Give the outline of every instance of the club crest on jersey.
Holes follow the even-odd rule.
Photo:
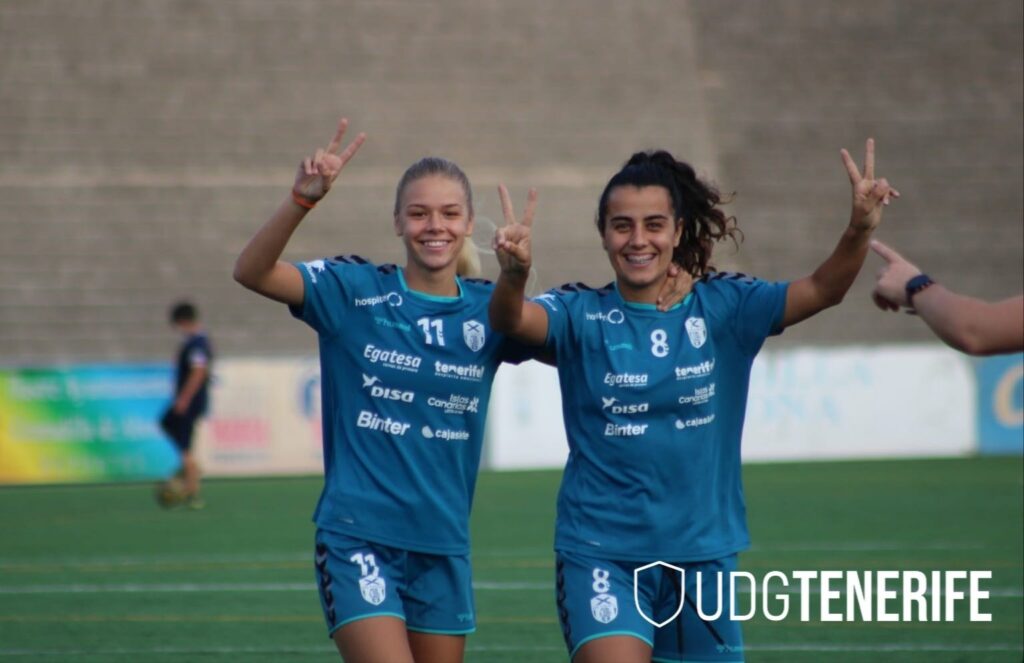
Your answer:
[[[592,615],[595,620],[603,624],[607,624],[613,621],[618,615],[618,606],[617,599],[614,595],[606,594],[599,594],[591,597],[591,605]]]
[[[685,322],[685,326],[690,342],[694,348],[699,348],[703,346],[707,339],[707,331],[705,322],[703,318],[698,318],[690,317]]]
[[[483,324],[475,320],[468,320],[463,323],[463,337],[466,344],[472,351],[477,352],[484,346],[486,338],[485,330]]]
[[[369,576],[360,578],[359,582],[361,595],[365,601],[373,605],[379,605],[385,600],[386,594],[386,585],[384,579],[379,577]]]
[[[646,621],[657,628],[661,628],[675,619],[681,613],[685,596],[684,592],[679,593],[679,603],[674,613],[663,621],[659,622],[655,621],[653,616],[648,616],[641,607],[641,603],[639,599],[639,575],[647,570],[662,566],[666,569],[673,570],[679,573],[679,587],[685,587],[685,573],[684,569],[662,561],[657,561],[634,569],[634,599],[637,611]]]

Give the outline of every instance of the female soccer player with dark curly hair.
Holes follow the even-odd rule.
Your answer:
[[[502,191],[507,225],[497,231],[495,249],[502,270],[489,307],[493,329],[552,353],[558,366],[570,451],[558,499],[555,548],[559,616],[570,655],[576,663],[660,661],[743,661],[740,624],[729,619],[731,600],[717,583],[736,567],[737,553],[749,545],[740,472],[740,444],[751,366],[765,339],[841,301],[862,266],[883,207],[897,192],[874,174],[874,144],[869,139],[863,176],[845,150],[842,154],[854,192],[850,222],[832,253],[812,274],[788,283],[771,283],[737,274],[716,272],[709,263],[714,242],[736,236],[735,219],[723,213],[717,189],[697,177],[692,167],[664,151],[636,153],[607,184],[598,205],[597,225],[616,280],[597,290],[578,284],[556,288],[530,301],[524,298],[524,282],[531,263],[530,236],[534,201],[517,224],[506,191]],[[652,305],[673,258],[696,278],[692,293],[679,305],[661,312]],[[701,619],[695,607],[697,572],[701,572]]]

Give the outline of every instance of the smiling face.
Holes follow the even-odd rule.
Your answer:
[[[401,194],[395,219],[395,231],[405,242],[407,253],[407,271],[414,270],[423,274],[452,271],[453,279],[457,259],[465,239],[472,232],[473,220],[464,188],[460,182],[442,175],[429,175],[413,180],[407,184]]]
[[[673,257],[673,249],[679,242],[682,231],[682,223],[675,220],[670,192],[662,186],[642,186],[623,185],[613,188],[608,195],[602,245],[616,274],[620,293],[628,301],[654,303]]]

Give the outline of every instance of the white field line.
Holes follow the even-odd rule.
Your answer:
[[[57,656],[61,657],[105,655],[109,656],[171,655],[250,654],[315,654],[333,652],[334,648],[328,645],[293,646],[228,646],[182,647],[157,646],[148,648],[61,649],[0,648],[0,657],[12,657]],[[991,653],[1024,651],[1024,647],[1014,644],[962,645],[942,643],[906,643],[844,644],[816,643],[788,644],[763,643],[744,646],[744,652],[854,653],[894,653],[898,652],[943,653]],[[467,644],[466,652],[548,652],[565,651],[561,646],[487,645]]]
[[[247,562],[287,562],[312,560],[312,543],[308,551],[290,551],[260,554],[247,553],[181,554],[164,554],[125,556],[56,556],[0,557],[0,569],[49,564],[69,567],[98,565],[127,567],[174,562],[210,563]],[[838,543],[801,542],[791,544],[767,546],[753,545],[746,554],[766,554],[780,552],[870,552],[983,550],[992,548],[983,544],[951,541],[919,544],[884,541],[853,541]],[[504,550],[485,550],[472,553],[473,559],[516,557],[554,557],[554,551],[544,548],[520,548]]]
[[[20,585],[0,585],[0,595],[138,593],[214,593],[237,592],[311,592],[316,590],[315,584],[310,582],[288,583],[132,583],[86,584]],[[510,582],[478,581],[473,583],[474,589],[481,591],[553,591],[553,582]],[[988,588],[989,598],[1024,598],[1024,590],[1018,587]],[[772,594],[800,594],[800,587],[772,587]],[[812,595],[820,594],[819,587],[811,586],[807,592]],[[744,584],[738,588],[740,594],[750,594],[748,587]],[[837,589],[840,597],[846,595],[842,589]],[[897,597],[902,593],[894,588]]]

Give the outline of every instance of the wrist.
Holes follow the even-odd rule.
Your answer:
[[[913,308],[913,297],[936,283],[926,274],[922,272],[914,276],[907,281],[905,285],[905,297],[907,306]]]
[[[293,202],[300,207],[304,208],[306,210],[310,210],[314,208],[320,199],[316,199],[310,198],[293,189],[291,192],[291,197]]]

